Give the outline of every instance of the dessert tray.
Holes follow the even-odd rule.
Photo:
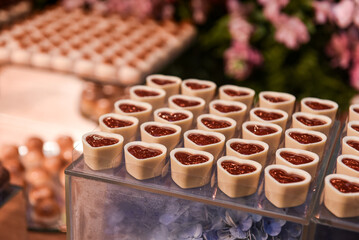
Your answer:
[[[14,185],[10,185],[9,189],[5,191],[0,194],[0,208],[13,198],[18,192],[22,190],[22,188],[18,186]]]
[[[0,43],[0,63],[12,63],[75,74],[89,79],[115,83],[121,85],[132,85],[141,82],[145,75],[158,71],[187,47],[195,35],[195,29],[190,23],[176,23],[172,21],[157,22],[150,19],[140,20],[133,18],[122,18],[117,15],[104,16],[95,12],[78,9],[68,11],[60,6],[56,6],[35,15],[1,32]]]

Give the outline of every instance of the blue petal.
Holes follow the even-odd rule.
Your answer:
[[[290,235],[291,236],[296,238],[300,236],[302,233],[302,225],[298,224],[299,223],[288,222],[287,223],[284,227],[288,232]]]
[[[266,240],[268,238],[268,234],[266,232],[262,231],[259,229],[255,227],[250,230],[250,231],[252,235],[255,239],[256,240]]]
[[[179,237],[182,238],[189,238],[189,239],[201,237],[203,229],[202,230],[202,225],[198,224],[195,225],[187,227],[189,228],[184,229],[179,233]]]
[[[220,240],[235,240],[235,238],[231,236],[230,232],[228,231],[218,231],[218,233],[217,233]]]
[[[167,226],[168,225],[172,223],[178,219],[176,218],[180,217],[177,215],[166,213],[162,215],[161,215],[159,219],[159,222]]]
[[[219,239],[217,235],[217,231],[215,230],[210,230],[212,231],[208,231],[203,234],[203,235],[206,240],[217,240]]]
[[[232,237],[241,239],[245,239],[246,237],[246,233],[241,230],[241,229],[237,227],[233,227],[229,229],[230,233],[231,233]]]
[[[216,216],[218,217],[215,217],[212,221],[212,225],[210,229],[213,230],[219,230],[223,228],[224,227],[224,223],[222,217]]]
[[[249,230],[251,227],[253,222],[251,216],[248,214],[243,214],[239,220],[239,223],[238,223],[241,230],[245,232]]]
[[[261,215],[253,214],[249,214],[251,215],[254,222],[258,222],[261,221],[262,217]]]
[[[283,223],[283,220],[280,220],[271,218],[263,217],[263,225],[264,231],[270,235],[271,236],[277,236],[281,231],[281,227]]]

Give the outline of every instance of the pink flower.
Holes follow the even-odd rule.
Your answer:
[[[208,6],[204,0],[192,0],[191,3],[191,4],[193,11],[193,18],[195,22],[199,24],[203,24],[206,21]]]
[[[275,24],[276,28],[275,39],[279,42],[283,43],[287,48],[294,49],[298,48],[300,44],[301,44],[305,43],[309,41],[309,34],[305,25],[299,18],[295,17],[289,17],[288,15],[282,14],[279,19],[277,24]]]
[[[333,34],[331,39],[326,49],[327,54],[332,57],[332,65],[335,67],[348,68],[350,62],[351,56],[350,50],[349,47],[349,40],[348,35],[342,33],[340,34]]]
[[[330,2],[326,1],[316,1],[312,3],[315,10],[315,18],[317,23],[322,24],[326,23],[326,21],[331,20],[333,17],[332,9],[332,5]]]
[[[250,36],[252,34],[253,30],[253,26],[247,22],[247,21],[240,17],[231,17],[229,23],[229,31],[232,37],[235,41],[242,42],[249,42]]]
[[[352,23],[353,19],[353,15],[355,7],[355,3],[351,0],[343,0],[339,3],[334,5],[333,10],[334,18],[337,25],[341,28],[345,28],[349,26]]]
[[[358,62],[354,64],[350,71],[350,84],[357,90],[359,90],[359,62]]]
[[[270,4],[275,4],[282,8],[286,6],[289,2],[289,0],[258,0],[258,3],[264,6]]]
[[[357,5],[354,11],[353,22],[358,28],[359,26],[359,3],[357,3]]]

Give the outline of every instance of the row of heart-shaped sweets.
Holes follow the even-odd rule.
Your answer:
[[[328,210],[332,212],[335,216],[343,218],[348,217],[359,217],[359,104],[352,104],[349,109],[349,121],[347,124],[347,136],[342,139],[342,146],[341,155],[337,156],[336,167],[336,174],[330,174],[325,178],[324,203]]]
[[[301,205],[305,201],[309,187],[312,178],[310,174],[303,170],[292,168],[282,165],[270,165],[265,170],[265,193],[267,198],[276,206],[281,208]],[[256,192],[262,167],[262,165],[255,161],[231,156],[224,156],[217,161],[218,187],[227,195],[233,198],[247,196]],[[204,186],[209,183],[213,165],[215,164],[215,159],[211,153],[190,148],[176,148],[170,152],[171,166],[171,175],[174,182],[179,186],[184,189]],[[166,161],[167,148],[163,144],[140,142],[129,142],[124,146],[125,154],[125,163],[127,172],[136,179],[142,180],[159,176],[163,173]],[[93,132],[84,135],[84,155],[86,164],[91,168],[114,167],[120,165],[122,154],[123,137],[119,135],[99,132]],[[296,159],[311,158],[311,156],[294,153],[297,149],[283,149],[276,154],[281,158],[286,159],[283,156]],[[107,153],[112,151],[114,155],[110,159]],[[98,151],[92,150],[101,147],[103,148]],[[319,157],[314,155],[317,161]],[[311,155],[309,151],[305,153]]]

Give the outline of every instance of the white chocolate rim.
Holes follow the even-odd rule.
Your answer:
[[[246,112],[247,110],[247,106],[243,103],[235,101],[232,101],[224,100],[217,99],[210,102],[209,107],[211,109],[215,112],[217,112],[217,113],[225,116],[226,115],[236,114]],[[214,107],[215,104],[219,104],[223,105],[228,106],[232,105],[240,107],[241,109],[237,111],[227,112],[228,113],[219,111]]]
[[[355,112],[354,109],[357,108],[359,109],[359,104],[352,104],[351,106],[350,104],[349,111],[350,111],[355,114],[358,115],[359,115],[359,113]]]
[[[99,123],[107,129],[111,130],[118,129],[125,129],[135,126],[133,125],[138,125],[139,122],[137,118],[135,117],[130,116],[126,116],[114,113],[106,113],[108,114],[101,115],[99,118]],[[106,118],[109,117],[120,120],[124,120],[132,122],[132,123],[130,126],[120,127],[111,128],[109,127],[105,124],[103,122],[104,119]]]
[[[354,125],[355,125],[359,126],[359,121],[352,121],[348,122],[348,128],[352,129],[353,131],[358,132],[359,135],[359,132],[352,127]]]
[[[243,139],[237,138],[231,138],[233,139],[229,139],[226,143],[226,148],[230,148],[234,151],[240,155],[247,156],[256,156],[263,153],[263,152],[268,151],[269,151],[269,145],[266,143],[262,141],[256,140]],[[242,154],[234,150],[230,145],[233,143],[238,143],[236,142],[247,144],[254,144],[262,146],[264,149],[264,150],[257,153],[250,154],[248,155]]]
[[[313,111],[320,113],[324,113],[333,111],[337,111],[338,107],[338,104],[336,102],[326,99],[315,98],[311,97],[306,97],[308,98],[303,98],[301,101],[301,106],[305,105],[307,107]],[[313,109],[304,103],[308,101],[311,101],[318,102],[318,103],[332,106],[332,108],[328,109],[323,109],[319,110]]]
[[[165,157],[167,153],[167,149],[164,145],[156,143],[150,143],[139,141],[132,141],[134,142],[127,143],[124,147],[124,151],[128,152],[132,157],[139,161],[144,161],[151,160],[155,158],[161,157]],[[151,149],[161,150],[162,152],[161,154],[153,157],[142,159],[140,159],[131,154],[128,150],[128,148],[135,145],[139,145],[148,148],[153,148]]]
[[[169,104],[171,102],[177,107],[186,110],[190,110],[198,108],[206,106],[205,105],[205,100],[202,100],[204,99],[198,97],[188,96],[180,94],[176,94],[178,95],[172,95],[168,100]],[[200,102],[200,104],[195,106],[183,107],[180,106],[173,102],[174,101],[172,100],[176,98],[178,98],[186,100],[190,100]]]
[[[312,114],[304,112],[297,112],[292,115],[293,122],[294,121],[295,121],[300,125],[307,128],[313,128],[322,127],[331,126],[332,122],[331,118],[327,117],[328,116],[322,115]],[[313,119],[317,119],[321,120],[325,122],[326,123],[322,125],[310,126],[304,124],[296,118],[300,116],[302,116],[312,120]]]
[[[178,109],[164,108],[160,108],[154,111],[154,118],[158,117],[159,119],[160,117],[157,115],[161,112],[178,113],[182,113],[187,115],[188,117],[185,119],[180,120],[176,121],[169,121],[165,119],[162,118],[160,118],[170,124],[177,124],[182,123],[189,120],[193,120],[193,113],[187,110]]]
[[[111,148],[114,146],[118,146],[122,144],[124,140],[123,136],[119,134],[105,132],[99,131],[92,131],[94,132],[89,132],[85,134],[82,136],[82,140],[83,144],[85,144],[89,147],[93,149],[102,149]],[[120,141],[114,144],[98,147],[94,147],[89,144],[86,140],[86,137],[92,135],[99,135],[106,138],[114,138],[119,140]]]
[[[149,136],[153,138],[163,138],[171,136],[178,134],[181,134],[181,127],[173,124],[162,123],[153,121],[149,121],[149,122],[142,123],[140,127],[141,131],[141,133],[147,134]],[[149,133],[145,130],[145,127],[149,125],[154,125],[160,127],[162,127],[171,128],[175,130],[175,133],[170,134],[161,136],[154,136]]]
[[[197,150],[189,148],[174,148],[170,153],[170,158],[173,159],[179,164],[183,167],[188,168],[192,167],[193,166],[199,166],[206,165],[210,164],[211,166],[213,165],[214,157],[213,155],[205,151]],[[205,162],[196,164],[185,165],[178,161],[176,157],[175,158],[175,153],[182,151],[180,152],[186,152],[192,154],[198,154],[203,155],[209,158],[209,160]]]
[[[276,151],[276,158],[280,158],[281,159],[287,163],[292,167],[294,168],[301,167],[306,167],[318,164],[319,160],[319,156],[316,153],[300,149],[290,148],[281,148]],[[310,163],[299,164],[297,165],[293,164],[281,156],[280,153],[285,151],[297,154],[307,155],[306,156],[313,158],[313,161],[309,162]]]
[[[327,185],[331,188],[336,190],[335,191],[339,194],[343,196],[350,197],[359,197],[359,192],[349,193],[343,193],[341,192],[333,186],[330,182],[331,179],[336,178],[344,180],[359,185],[359,178],[346,175],[342,174],[330,174],[325,177],[325,185]]]
[[[293,102],[295,102],[296,98],[291,94],[282,92],[268,91],[263,91],[259,93],[259,97],[260,101],[265,101],[268,105],[272,105],[274,106],[283,104],[287,104]],[[281,97],[287,99],[286,101],[278,102],[272,102],[264,98],[264,95],[269,95],[273,97]]]
[[[152,110],[152,105],[148,103],[144,102],[142,102],[134,100],[127,99],[123,99],[115,102],[114,105],[116,112],[119,112],[123,114],[124,115],[129,115],[134,114],[134,115],[151,112]],[[138,112],[134,112],[130,113],[124,112],[120,109],[119,105],[121,105],[122,104],[129,104],[138,106],[146,108],[146,110]]]
[[[181,78],[174,76],[158,74],[153,74],[146,77],[146,83],[150,82],[155,85],[160,87],[161,88],[165,89],[173,86],[178,84],[179,85],[180,85],[182,81]],[[152,79],[170,80],[174,82],[172,83],[171,83],[163,85],[159,85],[152,81]]]
[[[342,162],[343,159],[348,158],[353,159],[359,162],[359,156],[348,154],[344,154],[337,157],[337,167],[338,169],[338,165],[342,165],[341,166],[349,171],[350,171],[354,173],[359,174],[359,171],[357,171],[354,169],[348,166]]]
[[[225,173],[227,175],[236,178],[240,178],[243,176],[249,176],[254,175],[260,173],[262,169],[262,165],[256,161],[243,159],[237,157],[231,156],[224,156],[217,160],[217,168],[221,168]],[[226,170],[223,168],[221,164],[224,161],[232,161],[241,164],[249,165],[256,168],[255,171],[249,173],[239,174],[237,175],[231,174]]]
[[[266,167],[264,171],[265,173],[265,175],[267,175],[279,186],[293,186],[309,184],[311,181],[311,175],[305,171],[300,169],[288,167],[283,165],[274,164]],[[304,180],[298,182],[288,183],[282,183],[278,182],[275,178],[271,176],[269,172],[272,169],[279,169],[284,171],[288,174],[293,174],[298,175],[305,178],[304,179]]]
[[[219,145],[221,143],[225,141],[225,137],[222,133],[216,132],[212,132],[201,130],[195,129],[191,129],[193,130],[189,130],[184,133],[184,138],[188,139],[188,140],[197,146],[202,147],[206,147],[215,145]],[[190,134],[199,134],[208,136],[212,136],[216,137],[220,139],[220,141],[216,143],[204,145],[199,145],[194,142],[188,138],[189,133]]]
[[[276,124],[270,123],[261,122],[255,121],[247,121],[242,124],[242,129],[243,129],[252,135],[258,137],[263,137],[272,136],[277,134],[281,134],[283,130],[282,129],[281,127]],[[276,129],[277,131],[273,133],[264,135],[257,135],[250,131],[247,127],[249,125],[258,125],[262,126],[269,127]]]
[[[250,110],[250,114],[251,118],[253,116],[254,120],[256,118],[262,119],[260,120],[270,123],[275,123],[281,121],[285,119],[288,119],[288,113],[282,110],[277,109],[273,109],[260,107],[257,107]],[[263,111],[267,113],[274,113],[281,114],[282,116],[282,117],[277,119],[271,120],[267,120],[263,119],[255,114],[255,110],[256,111],[258,110]]]
[[[255,93],[255,91],[254,90],[250,88],[242,87],[234,85],[224,85],[219,88],[219,92],[225,94],[229,97],[235,99],[246,98],[250,97],[254,97]],[[238,96],[231,96],[225,93],[224,90],[228,89],[229,87],[232,90],[244,92],[248,93],[248,95]]]
[[[138,85],[130,88],[130,96],[131,96],[135,95],[137,98],[146,99],[159,99],[163,97],[165,97],[166,93],[164,90],[157,88],[155,88],[147,86],[142,85]],[[155,96],[138,96],[135,92],[135,90],[142,90],[151,91],[159,93],[159,95]]]
[[[209,129],[206,131],[213,131],[227,129],[236,128],[237,122],[231,118],[218,116],[213,114],[203,114],[197,117],[197,124],[199,124],[206,129]],[[201,120],[204,118],[210,118],[219,121],[226,121],[230,123],[232,125],[227,127],[221,128],[216,128],[212,129],[207,127],[207,126],[203,124]]]
[[[358,150],[354,148],[347,144],[348,141],[354,141],[359,143],[359,137],[351,136],[345,136],[342,141],[343,144],[345,144],[352,149],[357,152],[359,152]]]
[[[214,82],[206,80],[194,79],[185,79],[187,80],[182,81],[181,87],[183,92],[183,89],[187,89],[188,91],[197,92],[202,92],[211,91],[215,90],[217,86],[216,85]],[[194,83],[207,85],[209,86],[208,88],[198,89],[195,90],[190,88],[191,87],[187,87],[186,83],[188,83],[189,82],[194,82]]]
[[[326,135],[322,133],[317,131],[309,130],[298,128],[290,128],[285,131],[285,137],[291,138],[299,144],[305,146],[314,145],[322,143],[326,141],[327,140],[327,136]],[[298,133],[313,135],[321,138],[321,141],[313,143],[304,144],[299,142],[290,136],[290,135],[288,134],[292,132],[300,132]]]

